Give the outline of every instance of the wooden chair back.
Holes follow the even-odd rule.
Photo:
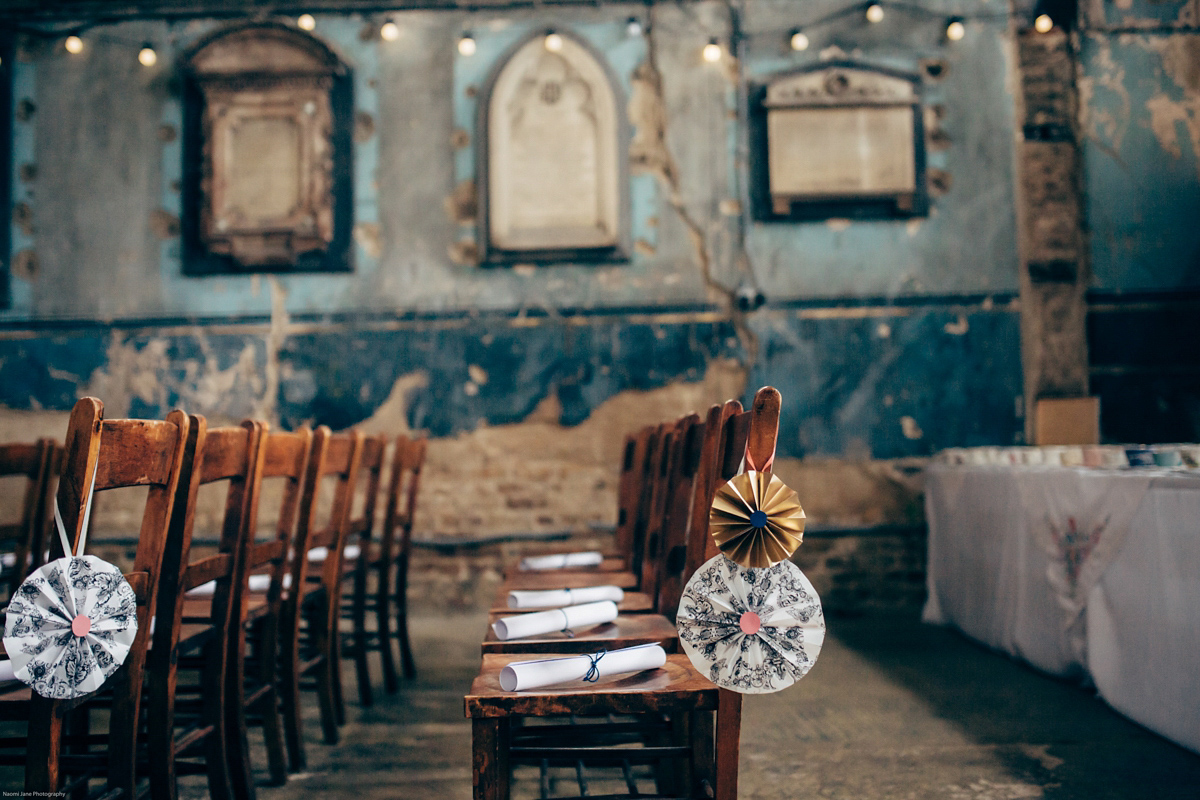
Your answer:
[[[358,492],[351,498],[350,515],[348,522],[348,536],[351,543],[360,543],[361,554],[358,560],[358,570],[365,579],[367,565],[376,516],[377,500],[382,479],[388,437],[384,434],[363,436],[356,478],[356,483],[363,486],[363,503],[361,513],[356,517],[353,513],[354,501]]]
[[[401,434],[395,440],[381,539],[382,558],[386,564],[396,559],[400,565],[398,586],[406,585],[407,565],[411,555],[413,524],[416,510],[420,479],[427,451],[427,440],[422,437],[414,439]]]
[[[653,599],[656,595],[660,564],[662,533],[670,491],[673,464],[676,453],[676,443],[679,437],[673,422],[659,425],[654,436],[657,442],[651,461],[647,466],[646,477],[647,485],[644,490],[644,513],[642,527],[642,550],[638,589]]]
[[[621,469],[618,487],[618,507],[617,524],[614,540],[614,552],[625,559],[626,568],[632,567],[635,534],[641,485],[651,428],[647,427],[636,433],[626,437],[622,453]]]
[[[55,447],[51,439],[40,439],[34,443],[12,443],[0,445],[0,477],[22,476],[26,479],[17,519],[0,524],[0,551],[5,557],[0,573],[3,577],[10,597],[31,570],[41,565],[46,521],[47,487],[51,484],[48,473],[49,460]]]
[[[155,607],[163,557],[191,422],[183,411],[172,411],[164,421],[122,419],[104,420],[101,400],[88,397],[76,402],[68,424],[62,473],[56,497],[70,546],[75,550],[83,532],[84,513],[93,476],[96,493],[132,487],[148,487],[132,570],[125,575],[137,598],[138,631],[126,660],[104,686],[114,694],[108,734],[108,781],[128,797],[136,796],[136,756],[144,671],[150,636],[150,613]],[[59,753],[64,715],[82,701],[52,701],[35,694],[31,701],[28,745],[31,756],[26,771],[26,787],[28,791],[56,792],[60,779]],[[57,535],[50,541],[51,559],[64,555]]]
[[[322,564],[320,582],[333,599],[338,597],[341,572],[343,568],[343,549],[348,539],[351,508],[364,436],[359,430],[333,434],[327,426],[319,426],[315,432],[300,501],[296,548],[291,567],[291,586],[297,588],[288,596],[294,600],[300,597],[307,578],[308,550],[323,546],[329,551]],[[320,493],[326,481],[333,481],[333,492],[328,518],[318,527],[317,520]]]
[[[640,465],[635,466],[636,482],[636,502],[632,505],[633,519],[631,535],[632,546],[631,571],[640,577],[643,571],[643,564],[646,530],[652,518],[653,495],[655,483],[655,470],[660,466],[660,457],[666,431],[666,425],[655,425],[644,428],[645,444],[643,456]]]
[[[212,736],[208,765],[213,797],[228,796],[232,785],[225,763],[225,673],[231,641],[231,625],[241,617],[233,613],[233,602],[241,596],[235,588],[243,583],[245,539],[254,532],[248,516],[258,482],[259,452],[263,431],[262,424],[248,420],[239,426],[209,429],[203,416],[191,415],[184,460],[163,558],[152,650],[147,661],[150,704],[148,719],[151,748],[157,751],[150,761],[152,786],[159,797],[176,797],[173,743],[176,737],[175,702],[181,635],[185,620],[184,605],[187,592],[211,581],[214,585],[209,599],[207,618],[186,621],[206,624],[212,629],[206,641],[202,679],[203,706],[197,723],[187,731],[190,743]],[[193,559],[192,547],[197,505],[201,487],[228,481],[216,554]]]
[[[737,464],[744,464],[746,468],[766,472],[772,469],[776,451],[781,403],[780,393],[772,387],[763,387],[756,393],[747,422],[744,448],[737,448],[742,422],[736,422],[730,426],[730,433],[722,459],[723,467],[722,475],[734,476],[738,470]],[[715,800],[736,800],[740,751],[740,729],[743,694],[720,688],[718,692],[718,707],[716,717]],[[712,537],[708,535],[707,549],[711,557],[719,552]]]
[[[693,504],[704,500],[697,498],[697,481],[703,456],[706,422],[694,413],[678,421],[677,429],[680,433],[674,465],[669,498],[662,536],[662,553],[655,605],[658,612],[673,621],[683,588]]]

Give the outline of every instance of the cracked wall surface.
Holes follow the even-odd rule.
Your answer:
[[[1078,41],[1083,204],[1087,224],[1092,274],[1088,326],[1091,390],[1101,397],[1101,426],[1106,438],[1116,441],[1184,441],[1200,437],[1200,356],[1190,331],[1200,300],[1200,200],[1200,35],[1197,30],[1200,8],[1194,0],[1132,0],[1119,4],[1086,3]]]
[[[963,42],[950,46],[936,20],[896,13],[881,27],[850,19],[812,31],[809,51],[787,49],[787,32],[844,5],[836,0],[750,0],[737,4],[709,2],[395,14],[402,35],[392,43],[363,34],[363,18],[318,13],[315,32],[352,66],[354,92],[354,272],[347,274],[181,276],[178,238],[183,119],[174,65],[189,46],[224,23],[218,20],[122,22],[76,60],[58,48],[21,47],[14,73],[14,191],[12,303],[0,318],[0,430],[55,423],[81,393],[96,392],[112,414],[159,417],[178,404],[220,423],[257,415],[282,428],[312,423],[427,432],[434,439],[422,532],[444,536],[576,528],[612,517],[616,442],[646,415],[673,416],[773,383],[784,395],[779,457],[811,491],[810,517],[832,526],[919,528],[919,480],[906,470],[945,446],[1008,445],[1022,436],[1013,48],[1003,0],[983,0]],[[561,26],[589,46],[608,71],[626,119],[628,262],[479,267],[479,105],[504,53],[548,25]],[[918,219],[764,225],[748,216],[742,93],[771,77],[834,55],[921,75],[930,177],[937,189],[929,216]],[[873,575],[893,598],[919,595],[920,541],[897,536],[813,544],[815,579],[850,602]],[[735,28],[745,36],[738,56],[706,65],[699,54],[711,37],[726,44]],[[155,41],[160,63],[148,71],[126,57],[122,41]],[[753,314],[736,311],[733,292],[739,286],[762,289],[767,305]],[[476,35],[476,54],[460,57],[455,43],[465,28]],[[650,15],[647,36],[628,35],[629,15]],[[496,564],[494,553],[462,573],[477,577]],[[429,581],[459,580],[432,567]]]

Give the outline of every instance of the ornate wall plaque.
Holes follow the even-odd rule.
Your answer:
[[[927,212],[924,170],[924,139],[917,77],[848,63],[827,64],[777,78],[757,90],[752,115],[752,138],[755,143],[755,212],[760,219],[777,220],[846,217],[913,216]]]
[[[255,24],[220,33],[200,44],[187,62],[193,125],[188,126],[193,138],[184,147],[192,158],[197,185],[185,195],[193,199],[192,214],[185,213],[185,250],[200,250],[201,258],[185,259],[186,272],[226,271],[215,266],[223,261],[229,270],[316,269],[347,268],[345,245],[339,246],[339,228],[349,228],[349,183],[338,188],[338,173],[348,173],[349,143],[338,133],[346,124],[338,110],[347,105],[335,90],[346,86],[346,69],[334,53],[313,37],[280,24]]]
[[[623,127],[612,85],[603,67],[583,45],[560,33],[551,52],[546,46],[546,36],[536,36],[519,48],[497,73],[486,104],[484,159],[486,248],[488,261],[543,261],[614,256],[621,242],[623,178],[619,155]]]

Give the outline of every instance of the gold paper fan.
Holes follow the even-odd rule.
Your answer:
[[[766,568],[788,559],[801,544],[805,522],[805,514],[799,502],[797,493],[770,472],[748,471],[736,476],[718,489],[710,513],[710,531],[718,547],[726,557],[743,567]]]

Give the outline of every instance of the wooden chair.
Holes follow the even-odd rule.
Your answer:
[[[40,439],[35,443],[13,443],[0,445],[0,477],[21,476],[27,480],[16,520],[0,525],[0,580],[7,589],[6,598],[10,598],[27,575],[42,565],[49,517],[47,511],[50,489],[54,485],[49,476],[49,463],[56,449],[52,439]]]
[[[656,596],[660,574],[665,567],[665,551],[661,544],[667,539],[685,542],[695,477],[701,454],[699,443],[704,433],[698,416],[693,414],[682,418],[672,426],[663,426],[663,444],[652,467],[649,525],[643,540],[645,551],[642,561],[641,586],[648,596]],[[596,626],[590,629],[500,641],[490,627],[481,646],[484,653],[593,652],[601,648],[614,649],[648,643],[661,643],[669,653],[677,649],[678,636],[672,621],[660,613],[619,614],[613,622]]]
[[[679,782],[669,788],[679,797],[736,800],[742,696],[716,687],[693,668],[685,654],[671,654],[664,669],[603,679],[589,686],[514,693],[501,690],[498,676],[505,665],[526,656],[509,654],[484,655],[480,673],[465,699],[466,713],[473,725],[473,781],[476,800],[502,800],[509,797],[509,768],[513,759],[572,764],[588,761],[601,764],[683,762]],[[747,461],[768,469],[773,459],[778,426],[779,393],[768,386],[758,392],[750,415],[728,415],[728,408],[709,413],[726,416],[717,433],[722,444],[703,477],[714,490],[718,481],[736,474],[745,454]],[[589,726],[517,726],[522,718],[564,715],[633,715],[654,725],[654,718],[665,713],[672,717],[673,743],[636,748],[579,745],[578,730]],[[555,744],[570,733],[569,747]],[[637,786],[631,786],[631,796],[637,796]],[[688,534],[699,537],[699,529]]]
[[[262,425],[248,420],[238,427],[209,429],[203,416],[191,415],[182,475],[164,554],[151,651],[147,663],[149,692],[147,749],[153,800],[174,800],[178,795],[176,775],[206,773],[212,800],[230,800],[233,796],[233,780],[228,767],[226,673],[229,663],[235,587],[243,581],[245,538],[253,529],[248,520],[257,481]],[[197,505],[201,487],[227,481],[222,524],[216,554],[193,559],[192,545]],[[181,667],[195,673],[195,679],[187,683],[178,680]],[[184,760],[198,755],[203,758],[200,762]]]
[[[89,484],[98,492],[146,487],[145,502],[132,571],[125,575],[137,599],[137,634],[125,661],[96,695],[67,701],[40,697],[24,687],[0,694],[0,719],[28,721],[28,736],[3,739],[0,746],[19,749],[17,756],[4,758],[3,763],[25,765],[25,791],[44,793],[66,790],[74,796],[87,790],[90,778],[103,779],[102,798],[137,798],[139,721],[141,717],[144,673],[151,632],[151,611],[155,608],[162,561],[189,432],[189,418],[181,411],[172,411],[165,421],[103,420],[103,404],[93,397],[77,401],[69,419],[62,472],[56,497],[71,547],[76,548],[82,534]],[[100,694],[111,697],[107,734],[81,737],[75,742],[63,739],[67,722]],[[57,536],[51,540],[51,559],[64,555]]]
[[[670,426],[664,424],[650,427],[637,437],[644,440],[644,448],[634,451],[637,480],[637,486],[627,482],[622,495],[629,504],[623,517],[627,527],[618,526],[618,539],[630,547],[630,569],[620,572],[548,571],[544,573],[524,572],[511,576],[499,589],[494,604],[495,610],[502,611],[509,591],[572,588],[602,585],[615,585],[626,590],[628,605],[646,612],[653,609],[653,600],[647,593],[637,591],[643,570],[645,532],[649,523],[653,518],[654,488],[657,484],[653,471],[661,468],[661,458]],[[644,457],[638,462],[635,456],[639,453]]]
[[[326,426],[319,426],[314,434],[300,505],[295,554],[291,560],[290,587],[285,598],[283,616],[288,626],[281,632],[282,663],[280,667],[281,695],[285,736],[291,769],[298,772],[305,767],[300,700],[301,679],[308,675],[314,679],[319,702],[321,724],[325,742],[334,745],[339,739],[337,715],[341,679],[338,629],[344,549],[349,529],[348,523],[363,437],[357,430],[333,435]],[[323,484],[331,480],[334,484],[331,507],[326,524],[317,527],[318,495]],[[315,547],[326,547],[327,557],[311,571],[307,552]]]
[[[226,697],[231,711],[226,716],[229,767],[237,800],[252,800],[254,793],[253,767],[250,759],[247,728],[251,723],[263,726],[270,783],[279,786],[287,781],[288,759],[281,713],[280,666],[280,631],[298,629],[301,604],[284,604],[292,585],[288,552],[297,552],[297,518],[313,437],[312,431],[306,428],[293,432],[266,431],[263,423],[264,433],[259,449],[260,460],[246,520],[250,529],[244,539],[244,579],[235,586],[230,648],[231,658],[226,677]],[[271,514],[271,535],[263,542],[257,536],[261,503],[267,483],[282,482],[278,509]],[[265,578],[266,589],[259,587]]]
[[[373,705],[368,656],[370,651],[380,651],[386,673],[389,664],[394,672],[390,640],[379,635],[379,628],[372,632],[367,630],[367,615],[376,598],[367,596],[370,574],[377,561],[378,549],[373,538],[376,515],[376,503],[381,485],[387,439],[383,434],[363,437],[356,481],[363,486],[363,492],[354,491],[351,500],[352,509],[358,496],[362,496],[362,512],[355,516],[352,511],[347,524],[347,544],[343,549],[343,581],[351,581],[351,594],[343,599],[341,618],[350,620],[352,628],[348,635],[341,637],[341,645],[354,662],[360,702],[365,708]],[[340,689],[337,694],[339,724],[345,724],[344,700]]]
[[[402,434],[395,438],[379,551],[375,563],[376,583],[374,604],[379,642],[389,644],[383,648],[385,689],[390,693],[398,691],[399,686],[389,641],[394,636],[399,642],[402,673],[407,680],[416,677],[416,667],[408,630],[407,597],[408,575],[412,544],[412,533],[421,476],[428,444],[424,438],[414,439]],[[396,627],[393,632],[391,607],[394,602]]]
[[[633,513],[639,498],[638,488],[641,484],[646,453],[645,445],[653,429],[648,427],[638,434],[626,436],[623,446],[618,492],[618,518],[612,548],[600,565],[589,567],[569,567],[555,572],[620,572],[632,569],[634,565]],[[509,578],[522,573],[518,563],[511,564],[506,568],[505,577]]]

